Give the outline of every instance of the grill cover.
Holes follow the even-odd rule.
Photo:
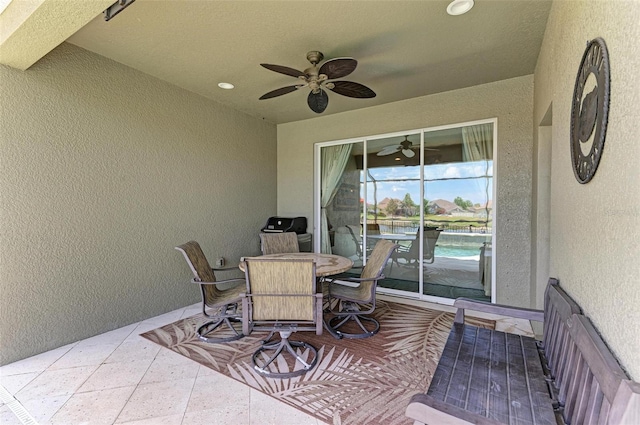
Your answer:
[[[277,233],[284,232],[294,232],[298,234],[306,233],[307,223],[306,217],[296,217],[292,218],[278,217],[270,217],[265,225],[262,229],[262,232],[273,232]]]

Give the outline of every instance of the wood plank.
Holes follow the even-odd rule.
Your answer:
[[[511,334],[506,334],[507,346],[507,352],[509,365],[507,378],[509,383],[509,394],[508,398],[509,404],[509,413],[510,423],[516,424],[525,423],[534,423],[531,402],[528,389],[529,385],[523,350],[522,339],[519,335]]]
[[[464,325],[454,324],[450,332],[429,388],[427,394],[436,399],[444,401],[447,395],[456,362],[459,349],[462,342],[464,331]]]
[[[536,342],[533,338],[523,337],[521,339],[528,385],[528,391],[530,399],[532,414],[535,419],[534,422],[539,425],[556,425],[556,418],[553,410],[553,406],[547,386],[546,379],[539,379],[544,376],[540,356]]]
[[[478,415],[457,407],[449,405],[441,400],[437,400],[427,394],[421,393],[413,395],[406,410],[406,416],[415,420],[432,425],[448,425],[452,424],[459,425],[466,425],[470,424],[481,425],[501,425],[501,423]]]
[[[573,378],[572,371],[574,371],[577,366],[578,357],[577,348],[573,342],[569,340],[567,345],[566,360],[562,369],[559,370],[556,379],[556,384],[558,387],[558,400],[561,405],[565,406],[569,387]]]
[[[519,318],[541,322],[544,322],[544,311],[540,310],[523,308],[497,304],[464,298],[457,298],[454,302],[454,307],[458,308],[458,310],[463,312],[459,315],[456,315],[456,323],[461,323],[460,319],[464,317],[464,310],[469,309],[475,311],[490,313],[508,317]]]
[[[589,396],[586,403],[588,408],[585,410],[584,423],[586,425],[597,425],[599,413],[601,409],[603,399],[603,395],[600,389],[598,382],[594,379],[591,384],[591,388],[589,392]]]
[[[466,404],[469,388],[468,384],[471,376],[471,369],[473,362],[473,354],[475,345],[477,329],[475,326],[470,326],[462,325],[462,339],[458,347],[455,367],[453,369],[450,383],[445,400],[445,402],[458,407],[466,408]]]
[[[501,332],[492,332],[491,343],[491,356],[489,376],[490,381],[487,416],[492,419],[504,423],[509,423],[509,404],[508,399],[509,389],[508,387],[509,383],[507,378],[508,374],[508,360],[506,346],[506,334]]]
[[[467,400],[466,409],[472,412],[483,416],[487,415],[489,389],[491,384],[489,377],[489,372],[491,364],[491,339],[492,331],[488,329],[480,328],[477,331],[477,337],[474,354],[474,361],[471,372],[469,385],[470,389]]]

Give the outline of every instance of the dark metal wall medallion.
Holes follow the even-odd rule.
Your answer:
[[[589,182],[594,176],[601,158],[605,140],[610,98],[610,73],[608,51],[603,38],[597,38],[588,42],[576,78],[572,102],[571,117],[571,156],[574,174],[579,183],[584,184]]]

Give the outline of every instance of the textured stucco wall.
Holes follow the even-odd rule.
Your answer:
[[[212,263],[218,255],[237,262],[240,256],[259,253],[258,232],[268,217],[276,213],[276,127],[71,45],[63,44],[26,72],[0,66],[0,188],[0,345],[3,364],[199,301],[200,297],[184,258],[172,247],[192,239],[198,240]]]
[[[553,105],[551,177],[550,248],[550,275],[560,278],[560,283],[582,307],[634,380],[640,379],[640,172],[638,165],[640,124],[640,1],[555,1],[552,7],[535,75],[535,92],[534,123],[538,126],[549,107]],[[604,38],[608,47],[611,66],[611,98],[607,134],[601,162],[593,181],[583,186],[574,179],[570,157],[570,110],[575,78],[587,41],[599,36]]]
[[[498,117],[498,152],[494,168],[497,179],[496,217],[497,294],[498,302],[530,307],[530,226],[532,153],[533,75],[479,86],[338,114],[278,126],[278,214],[283,215],[307,215],[311,231],[313,224],[313,145],[317,142],[343,139]]]

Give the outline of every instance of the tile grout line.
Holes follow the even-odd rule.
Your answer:
[[[39,425],[36,421],[28,412],[22,404],[14,397],[2,386],[0,384],[0,399],[14,414],[24,425]]]

